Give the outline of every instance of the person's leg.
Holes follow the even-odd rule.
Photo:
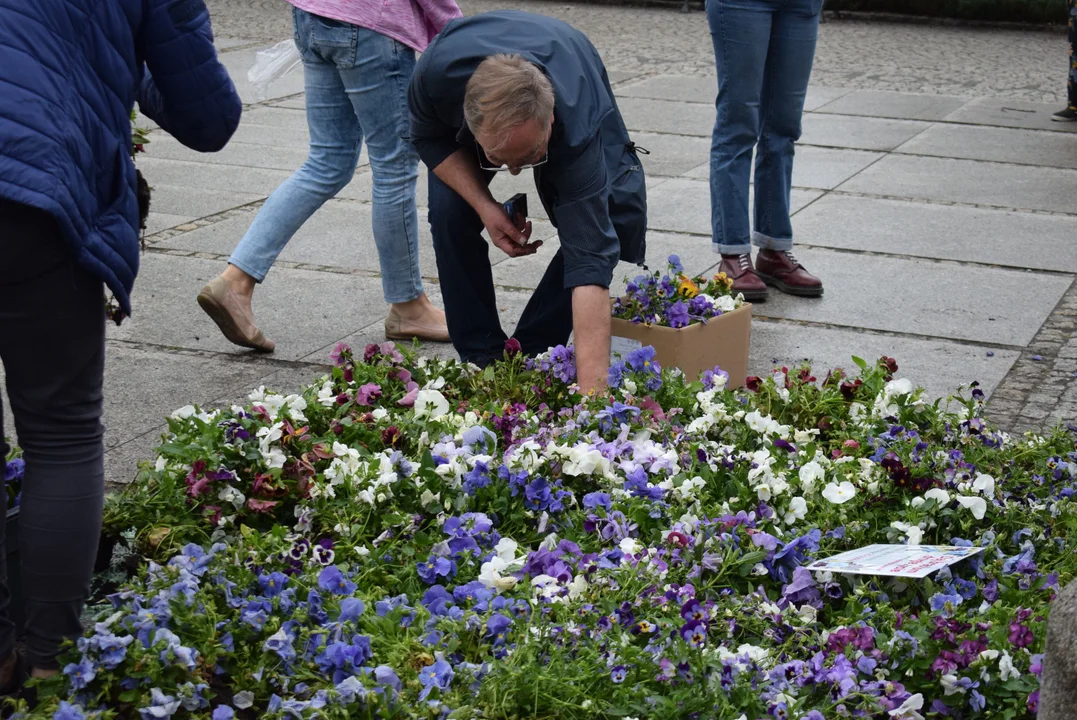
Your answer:
[[[513,336],[520,342],[522,353],[532,356],[540,354],[554,346],[566,344],[573,328],[572,303],[572,290],[565,288],[565,269],[562,249],[558,249],[526,306]]]
[[[756,260],[756,271],[760,278],[783,291],[804,296],[819,296],[822,292],[822,283],[803,268],[791,253],[793,238],[790,214],[790,201],[795,145],[801,134],[801,119],[816,46],[821,0],[790,0],[774,18],[765,70],[760,109],[762,129],[757,150],[755,170],[755,230],[751,241],[762,250]]]
[[[413,337],[442,341],[448,340],[444,313],[432,305],[424,292],[419,262],[419,237],[415,190],[418,173],[418,155],[410,141],[410,124],[407,97],[408,86],[415,63],[415,51],[393,39],[372,30],[358,27],[356,58],[353,66],[339,71],[367,145],[373,177],[373,230],[381,270],[384,300],[393,306],[386,321],[386,334],[391,339],[409,339]]]
[[[754,275],[750,261],[751,228],[748,202],[752,153],[759,134],[759,105],[766,59],[771,33],[771,24],[777,5],[776,0],[707,0],[707,13],[715,56],[719,90],[716,99],[716,119],[712,137],[710,172],[712,239],[716,249],[723,257],[722,269],[734,279],[734,287],[750,300],[765,299],[767,287]]]
[[[429,172],[429,218],[449,333],[452,342],[462,360],[482,365],[502,357],[506,336],[500,325],[488,252],[489,247],[482,235],[483,225],[477,213],[463,198],[439,179],[433,172]],[[492,173],[487,173],[487,183],[492,179]]]
[[[104,488],[102,405],[105,324],[102,283],[74,264],[57,225],[46,214],[34,224],[24,225],[21,237],[6,227],[0,234],[0,265],[7,269],[0,281],[0,349],[17,433],[26,464],[20,511],[19,544],[26,616],[26,649],[36,674],[58,670],[56,659],[61,641],[81,636],[80,615],[88,593],[100,533]]]
[[[270,341],[256,342],[260,334],[254,324],[251,303],[255,285],[262,282],[281,251],[309,217],[329,199],[335,196],[353,177],[361,150],[362,132],[336,65],[319,52],[310,30],[313,16],[295,8],[296,38],[304,63],[306,112],[310,137],[308,158],[302,166],[270,195],[230,258],[228,267],[222,275],[204,289],[198,300],[233,343],[258,349],[273,349]]]

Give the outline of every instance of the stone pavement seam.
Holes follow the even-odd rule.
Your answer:
[[[166,348],[170,355],[205,358],[217,358],[224,359],[232,363],[255,366],[263,366],[268,369],[275,370],[294,368],[304,366],[319,367],[323,364],[299,360],[283,360],[263,354],[258,354],[251,352],[238,353],[158,344],[141,341],[136,341],[114,338],[107,338],[106,346],[121,346],[125,348],[137,350],[158,351]]]
[[[987,406],[989,415],[999,426],[1015,432],[1035,431],[1044,432],[1054,423],[1064,422],[1077,423],[1077,282],[1073,282],[1028,346],[1021,349],[1021,354],[992,395]]]

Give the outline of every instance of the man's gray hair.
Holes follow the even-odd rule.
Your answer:
[[[464,105],[465,121],[473,134],[485,133],[499,139],[508,131],[532,119],[538,122],[543,129],[547,129],[554,109],[555,98],[551,82],[539,67],[518,55],[498,54],[489,57],[479,64],[466,86]]]

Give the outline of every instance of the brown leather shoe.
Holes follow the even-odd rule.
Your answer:
[[[719,269],[734,281],[733,288],[733,293],[742,293],[746,302],[760,302],[766,300],[769,292],[767,286],[757,275],[753,267],[750,252],[739,255],[721,255],[722,259]]]
[[[391,308],[384,324],[385,330],[385,337],[390,340],[410,341],[416,339],[437,342],[450,342],[447,326],[442,324],[430,324],[409,320],[402,317],[394,308]]]
[[[788,294],[805,297],[820,297],[823,293],[822,281],[810,273],[800,264],[791,251],[768,250],[759,251],[756,260],[756,273],[764,282]]]
[[[253,349],[259,352],[270,353],[275,350],[275,343],[265,337],[261,330],[254,325],[253,318],[249,316],[243,304],[237,297],[223,277],[219,276],[207,284],[197,297],[198,303],[216,324],[228,340],[237,345]]]

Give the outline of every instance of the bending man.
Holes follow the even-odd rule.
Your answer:
[[[409,90],[412,141],[429,169],[429,210],[435,249],[450,338],[463,360],[483,365],[502,356],[506,335],[500,326],[487,244],[480,233],[485,228],[492,243],[512,258],[534,254],[542,242],[530,242],[531,224],[508,214],[487,188],[496,172],[506,170],[514,174],[533,167],[539,199],[559,233],[560,246],[527,305],[514,334],[526,354],[537,354],[567,341],[574,327],[578,383],[585,393],[605,382],[608,369],[610,323],[609,286],[618,260],[642,264],[645,251],[646,200],[643,170],[626,130],[598,52],[583,34],[557,19],[516,11],[499,11],[451,21],[418,61]]]

